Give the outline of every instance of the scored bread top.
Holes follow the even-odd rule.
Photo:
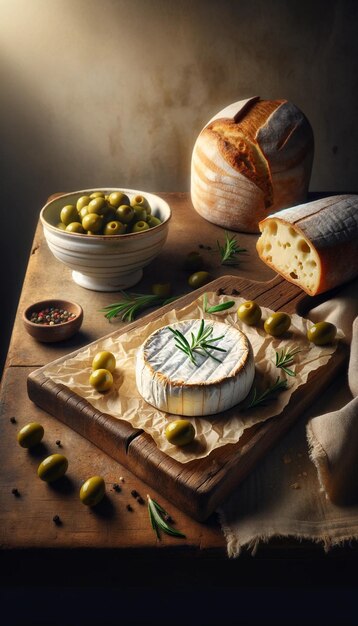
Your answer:
[[[215,117],[202,132],[212,137],[216,141],[218,149],[226,162],[260,188],[264,195],[264,202],[266,209],[274,204],[274,184],[272,178],[272,173],[282,168],[282,163],[294,166],[306,157],[308,149],[313,149],[313,133],[308,121],[299,109],[294,105],[286,100],[262,100],[258,98],[253,98],[245,102],[245,106],[239,107],[237,114],[232,117]]]

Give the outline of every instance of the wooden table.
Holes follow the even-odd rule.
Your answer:
[[[236,560],[227,559],[225,538],[214,513],[206,523],[195,522],[151,489],[150,493],[169,511],[177,526],[186,536],[185,540],[165,536],[159,542],[150,526],[146,507],[136,501],[130,493],[134,489],[145,497],[149,487],[78,434],[34,405],[27,396],[26,379],[31,371],[109,333],[124,323],[119,321],[110,324],[98,310],[117,299],[119,294],[94,292],[81,288],[73,282],[70,270],[55,260],[49,250],[39,224],[35,235],[12,336],[1,388],[1,422],[0,455],[2,468],[0,482],[1,502],[0,506],[1,568],[3,583],[7,585],[63,585],[140,587],[153,590],[170,589],[175,585],[195,589],[230,589],[238,585],[253,588],[258,585],[302,586],[313,584],[319,571],[321,584],[348,584],[348,564],[355,564],[356,551],[336,548],[327,557],[320,548],[310,543],[276,539],[261,548],[255,559],[246,553]],[[216,241],[224,239],[224,230],[201,219],[192,208],[188,193],[162,193],[162,197],[171,204],[173,215],[168,240],[161,254],[144,272],[144,276],[134,291],[146,293],[153,282],[172,282],[175,296],[190,292],[187,282],[188,272],[183,269],[184,257],[191,251],[199,248],[213,279],[228,273],[227,268],[219,264]],[[39,344],[25,332],[21,318],[22,311],[29,303],[49,297],[65,298],[79,302],[85,311],[82,330],[70,340],[57,344]],[[36,477],[36,469],[45,452],[71,454],[71,477],[61,490],[44,484]],[[255,247],[257,235],[237,234],[240,245],[248,250],[237,267],[230,267],[230,274],[266,282],[275,274],[258,259]],[[84,479],[94,474],[105,476],[108,494],[107,504],[100,513],[83,506],[78,499],[78,490]],[[20,448],[16,440],[17,430],[26,423],[37,420],[45,427],[44,449],[33,453]],[[62,522],[59,526],[52,520],[58,514]],[[116,482],[122,487],[118,493],[113,487]],[[11,493],[16,487],[19,497]]]

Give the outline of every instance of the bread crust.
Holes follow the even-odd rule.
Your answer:
[[[231,105],[215,116],[198,136],[192,153],[191,174],[191,200],[196,211],[209,221],[236,231],[259,233],[258,223],[271,212],[305,201],[311,174],[314,149],[313,132],[308,120],[296,106],[286,100],[261,100],[258,96]],[[245,179],[251,182],[251,186],[245,185]],[[261,193],[254,191],[255,186]]]
[[[358,276],[358,195],[344,194],[333,196],[287,209],[271,215],[261,221],[259,225],[261,233],[267,233],[258,239],[256,246],[259,256],[265,263],[284,277],[288,281],[298,285],[311,296],[321,294],[348,282]],[[270,235],[270,223],[283,224],[288,232],[291,227],[297,233],[298,239],[307,242],[317,266],[317,276],[313,285],[309,288],[303,281],[292,277],[293,266],[284,267],[283,250],[280,263],[274,260],[269,246],[277,234]],[[283,239],[281,234],[281,244]]]

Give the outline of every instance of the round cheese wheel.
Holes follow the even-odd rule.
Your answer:
[[[170,328],[180,331],[190,343],[192,335],[196,336],[200,327],[201,319],[182,321],[157,330],[147,338],[138,353],[136,367],[136,382],[140,395],[151,405],[164,412],[188,416],[202,416],[220,413],[241,402],[248,394],[252,385],[255,369],[252,347],[247,337],[242,331],[222,322],[205,321],[205,328],[212,326],[210,338],[213,344],[225,351],[209,350],[209,355],[200,350],[194,352],[195,363],[181,350],[176,345],[176,338]]]

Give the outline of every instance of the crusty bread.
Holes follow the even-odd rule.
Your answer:
[[[268,265],[291,282],[298,285],[309,295],[319,294],[341,285],[358,276],[358,195],[344,194],[330,197],[285,209],[269,216],[260,222],[259,226],[262,234],[258,239],[256,245],[259,256]]]
[[[191,167],[191,200],[196,211],[209,221],[229,229],[244,232],[259,232],[258,223],[271,212],[306,201],[313,161],[314,141],[312,129],[306,117],[295,105],[285,100],[261,100],[258,96],[229,105],[212,118],[198,136],[193,149]]]

